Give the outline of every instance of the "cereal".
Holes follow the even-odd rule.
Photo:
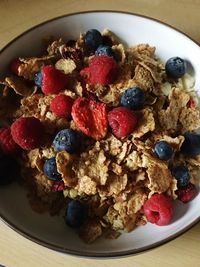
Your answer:
[[[77,180],[72,170],[72,164],[73,158],[69,153],[65,151],[60,151],[62,152],[57,153],[56,158],[57,167],[58,171],[61,175],[63,180],[66,185],[66,186],[70,187],[74,186],[77,182]]]
[[[147,109],[144,109],[140,112],[138,112],[138,116],[141,117],[141,120],[139,120],[139,124],[136,130],[137,131],[134,131],[132,135],[134,139],[135,138],[139,138],[143,136],[145,134],[149,132],[151,132],[155,130],[155,122],[153,112],[149,109],[145,108]]]
[[[94,242],[98,237],[102,235],[102,228],[100,222],[93,220],[92,220],[85,223],[80,230],[80,236],[86,241],[84,242],[90,243]]]
[[[75,62],[71,59],[61,59],[57,61],[55,65],[56,69],[60,70],[64,72],[66,74],[72,73],[76,68],[76,66]]]
[[[161,126],[162,129],[168,130],[172,133],[176,131],[178,127],[182,127],[181,126],[179,122],[180,118],[180,115],[184,108],[187,104],[190,98],[190,97],[187,93],[182,90],[178,88],[172,88],[172,91],[170,95],[169,96],[169,105],[166,110],[162,109],[159,112],[159,122]],[[191,122],[190,120],[189,124],[193,124],[192,120]]]
[[[55,57],[53,56],[44,56],[40,58],[20,58],[21,63],[18,69],[19,76],[21,76],[26,79],[31,80],[33,79],[35,74],[40,71],[41,67],[48,64],[51,64],[51,60]]]
[[[96,55],[85,44],[85,33],[81,33],[79,38],[65,43],[62,38],[51,41],[42,56],[27,58],[19,58],[21,63],[18,69],[18,75],[9,76],[0,81],[3,93],[0,99],[1,117],[9,125],[20,117],[34,117],[40,120],[45,129],[46,138],[41,147],[26,151],[22,151],[18,159],[21,165],[23,183],[28,189],[28,196],[32,209],[40,213],[49,212],[52,216],[59,213],[63,214],[70,201],[79,201],[86,209],[86,216],[79,230],[80,237],[87,243],[91,243],[103,235],[110,239],[116,239],[121,233],[121,229],[129,233],[136,227],[148,223],[143,211],[143,207],[146,201],[156,194],[165,194],[173,200],[177,199],[177,181],[171,172],[172,166],[186,165],[190,173],[190,183],[197,185],[199,182],[198,175],[200,164],[200,155],[192,158],[181,153],[181,147],[185,139],[184,133],[196,131],[200,126],[200,111],[198,107],[198,98],[194,88],[195,80],[187,73],[181,78],[176,81],[168,80],[163,63],[156,57],[156,48],[146,44],[140,44],[127,48],[114,33],[106,29],[101,33],[105,43],[112,47],[115,57],[111,60],[117,67],[118,73],[116,77],[111,75],[108,69],[102,68],[100,56],[96,61],[98,73],[93,69],[93,74],[97,80],[102,76],[106,82],[101,84],[95,83],[90,83],[90,78],[80,74],[84,68],[89,76],[88,65]],[[71,97],[79,108],[72,106],[72,117],[65,118],[58,118],[50,109],[51,102],[57,94],[44,95],[38,87],[34,85],[35,74],[41,71],[42,67],[51,65],[66,75],[68,81],[67,86],[63,87],[60,93]],[[107,114],[110,110],[121,105],[120,99],[126,90],[131,87],[139,87],[145,94],[144,104],[138,109],[133,111],[138,121],[136,127],[127,137],[117,138],[108,126]],[[75,153],[70,153],[66,150],[56,151],[52,143],[57,133],[67,127],[79,132],[81,145]],[[163,141],[172,147],[173,154],[169,160],[160,160],[153,149],[158,141]],[[56,163],[56,169],[58,176],[58,180],[51,180],[44,174],[44,163],[52,157]],[[13,95],[17,101],[13,104]],[[63,139],[59,142],[71,142]]]
[[[6,77],[4,82],[2,82],[5,86],[6,84],[6,88],[10,88],[14,90],[16,94],[18,94],[25,97],[31,95],[35,93],[37,89],[34,87],[30,87],[27,85],[26,85],[25,81],[18,77],[12,76],[10,77]],[[4,92],[4,94],[5,94],[7,95],[8,94]]]

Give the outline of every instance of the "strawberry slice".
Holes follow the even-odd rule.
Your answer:
[[[195,108],[196,106],[195,102],[191,97],[187,104],[187,107],[190,108]]]
[[[19,66],[23,64],[24,63],[20,61],[19,58],[15,58],[14,61],[13,59],[10,65],[10,69],[12,73],[18,75],[18,70]]]
[[[94,101],[94,100],[83,97],[79,97],[81,98],[76,99],[72,107],[72,117],[77,127],[86,135],[96,140],[100,140],[100,139],[104,138],[107,132],[108,125],[107,116],[107,109],[106,104]]]

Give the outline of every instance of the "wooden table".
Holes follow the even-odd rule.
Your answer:
[[[133,12],[150,16],[161,20],[178,28],[186,33],[200,43],[200,18],[199,14],[200,8],[200,0],[108,0],[100,0],[96,1],[92,0],[33,0],[0,0],[0,48],[23,31],[45,20],[61,15],[74,12],[86,10],[119,10]],[[122,266],[131,267],[160,266],[164,267],[175,266],[190,266],[200,266],[200,223],[183,235],[175,240],[163,246],[143,254],[131,257],[114,260],[98,260],[82,259],[58,253],[42,247],[20,236],[0,221],[0,263],[8,267],[36,267],[79,266],[86,267],[94,266],[98,267],[114,265],[116,267]]]

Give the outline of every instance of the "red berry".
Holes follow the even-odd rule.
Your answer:
[[[52,191],[56,192],[61,191],[63,191],[65,188],[64,182],[62,180],[60,181],[54,181],[52,188]]]
[[[68,78],[65,74],[60,71],[56,69],[52,66],[44,66],[41,71],[42,75],[42,85],[41,87],[42,91],[45,95],[52,94],[57,94],[61,91],[65,89],[69,82]]]
[[[11,133],[11,129],[9,128],[1,128],[0,131],[0,149],[6,154],[11,154],[9,155],[16,154],[20,149],[20,148],[13,139]]]
[[[115,60],[111,57],[105,56],[94,56],[89,62],[89,67],[83,69],[80,73],[82,76],[86,76],[88,83],[95,85],[96,84],[104,85],[111,84],[115,81],[119,72],[119,67]]]
[[[187,104],[187,107],[190,108],[195,108],[196,106],[196,105],[193,99],[191,97]]]
[[[107,117],[107,109],[106,104],[94,101],[94,100],[83,97],[78,97],[80,98],[76,99],[72,107],[72,117],[77,127],[86,135],[96,140],[100,140],[100,139],[104,138],[107,132],[107,124],[108,126]]]
[[[24,64],[18,59],[20,58],[17,58],[15,59],[11,62],[10,67],[11,72],[17,75],[18,75],[18,69],[21,64]]]
[[[51,111],[57,116],[61,118],[68,118],[68,120],[71,116],[71,111],[73,103],[74,100],[70,97],[63,94],[59,95],[57,95],[51,102],[50,107]]]
[[[177,195],[179,200],[183,202],[184,203],[186,203],[190,201],[195,198],[198,192],[198,191],[194,184],[190,183],[185,187],[179,188],[176,192]]]
[[[163,226],[169,224],[172,218],[173,212],[173,208],[172,201],[169,197],[164,195],[165,194],[154,194],[151,198],[146,201],[143,207],[144,213],[148,221],[154,224],[156,224],[160,226]]]
[[[119,138],[123,138],[127,136],[133,132],[136,127],[137,123],[137,118],[134,112],[131,110],[124,107],[117,107],[108,113],[108,121],[114,135]]]
[[[37,118],[33,117],[19,117],[11,126],[11,133],[14,140],[20,147],[26,150],[30,150],[38,147],[42,144],[44,136],[44,129],[42,123]]]

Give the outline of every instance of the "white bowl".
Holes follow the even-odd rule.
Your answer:
[[[61,218],[38,214],[32,211],[28,203],[25,190],[16,184],[12,184],[11,186],[0,188],[0,218],[15,230],[24,236],[39,244],[61,252],[75,255],[93,257],[115,257],[135,254],[156,247],[169,241],[180,235],[200,220],[200,194],[192,201],[188,204],[180,204],[178,201],[175,205],[175,215],[173,221],[170,225],[161,227],[149,223],[145,226],[139,227],[131,233],[124,233],[116,240],[108,240],[103,238],[91,245],[86,244],[80,240],[77,234],[65,225],[64,220]],[[163,61],[173,56],[179,56],[191,62],[193,68],[196,81],[196,88],[200,90],[200,67],[199,63],[200,55],[200,47],[192,40],[189,37],[167,25],[152,19],[132,14],[116,12],[87,12],[63,16],[43,23],[29,30],[10,42],[7,46],[3,48],[0,54],[0,73],[3,73],[12,59],[19,56],[32,56],[37,54],[40,49],[41,41],[44,37],[51,35],[59,37],[63,36],[66,40],[78,38],[80,32],[88,31],[88,29],[95,28],[101,31],[105,28],[109,28],[111,30],[125,42],[129,45],[141,43],[148,43],[156,47],[157,54]]]

